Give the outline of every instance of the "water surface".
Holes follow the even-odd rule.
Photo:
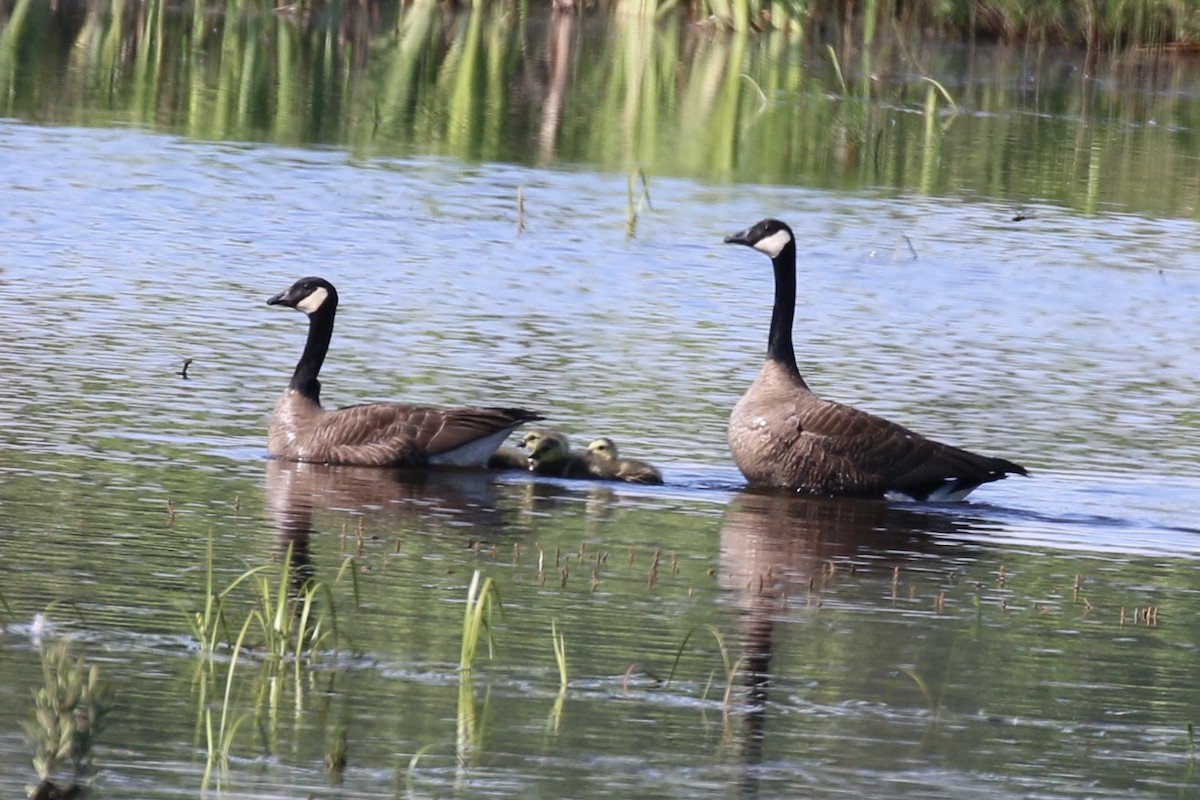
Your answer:
[[[554,164],[440,151],[436,137],[388,153],[322,140],[249,144],[131,120],[101,128],[86,101],[75,119],[22,113],[1,122],[0,317],[8,334],[0,356],[0,555],[5,566],[0,703],[8,720],[30,720],[42,647],[68,637],[118,692],[110,722],[95,748],[97,795],[165,797],[216,788],[236,796],[692,797],[763,796],[1076,797],[1189,796],[1197,789],[1187,727],[1195,718],[1197,496],[1200,480],[1193,335],[1200,281],[1194,212],[1139,203],[1163,185],[1160,175],[1131,168],[1112,174],[1127,190],[1107,205],[1036,199],[1019,222],[1007,192],[814,182],[650,167],[652,202],[627,234],[627,171],[566,148]],[[933,437],[1023,462],[1033,474],[982,487],[968,503],[948,506],[819,500],[747,493],[725,447],[724,420],[762,361],[772,292],[768,261],[720,239],[770,213],[791,220],[802,241],[796,340],[802,370],[818,392],[888,416]],[[308,273],[332,279],[343,297],[323,384],[329,405],[393,398],[442,404],[499,403],[535,407],[579,442],[604,434],[665,472],[664,488],[530,480],[525,474],[397,473],[275,463],[265,459],[265,420],[303,345],[304,318],[263,301]],[[204,710],[221,711],[230,654],[204,660],[186,620],[204,605],[205,550],[211,536],[218,590],[251,566],[291,564],[333,587],[338,642],[284,675],[255,648],[240,657],[228,706],[246,719],[233,741],[228,774],[208,776]],[[496,581],[505,610],[495,621],[496,652],[465,677],[458,670],[463,604],[475,569]],[[30,745],[13,724],[0,735],[0,796],[19,796],[34,781]],[[1094,123],[1095,135],[1150,157],[1119,116]],[[550,622],[565,634],[570,682],[560,704]],[[1168,169],[1184,192],[1196,169],[1185,143]],[[239,625],[253,601],[246,585],[231,594],[230,617]],[[324,758],[344,738],[347,767],[331,779]],[[347,557],[357,581],[334,582]],[[1195,102],[1173,95],[1185,121]]]

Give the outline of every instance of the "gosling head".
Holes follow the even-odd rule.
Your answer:
[[[531,451],[529,458],[529,468],[532,472],[540,466],[558,463],[567,459],[570,453],[569,440],[564,434],[551,432],[539,432],[541,437]]]
[[[780,255],[788,245],[794,243],[794,236],[789,226],[781,221],[773,218],[767,218],[740,232],[726,237],[723,242],[746,245],[762,252],[774,259]]]
[[[601,437],[590,442],[588,446],[588,451],[596,457],[608,461],[616,461],[618,458],[618,452],[615,443],[610,439],[606,437]]]
[[[322,310],[327,312],[336,308],[338,300],[337,292],[332,284],[320,277],[306,277],[297,281],[287,290],[273,296],[266,301],[268,305],[281,305],[297,309],[311,316]]]
[[[520,447],[532,452],[547,434],[545,430],[538,429],[526,432],[522,437],[520,443]]]

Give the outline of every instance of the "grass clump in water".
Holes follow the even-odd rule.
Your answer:
[[[299,668],[300,661],[306,658],[310,660],[331,641],[336,641],[337,627],[337,615],[331,585],[308,576],[298,583],[294,580],[293,551],[290,543],[276,582],[262,573],[263,567],[252,570],[243,577],[253,574],[255,578],[254,585],[258,607],[250,614],[259,624],[263,639],[263,651],[271,658],[281,660],[292,658]],[[332,586],[339,584],[352,563],[352,558],[346,558],[333,581]],[[323,609],[317,609],[317,599],[324,596],[325,604]],[[357,600],[357,581],[355,581],[355,592]]]
[[[290,543],[279,566],[263,565],[244,570],[220,592],[216,590],[213,545],[211,534],[206,551],[204,601],[201,610],[187,613],[188,625],[200,647],[201,659],[196,680],[198,684],[197,738],[207,749],[207,762],[203,782],[207,788],[215,767],[219,779],[226,775],[237,732],[252,712],[236,713],[239,659],[252,653],[261,656],[263,668],[255,679],[259,701],[268,704],[270,720],[275,720],[286,682],[279,679],[289,661],[294,668],[297,698],[304,668],[331,646],[335,646],[338,638],[337,613],[333,590],[350,573],[354,584],[354,600],[357,607],[359,592],[352,558],[346,557],[332,582],[321,581],[312,574],[310,566],[297,559]],[[215,654],[223,648],[230,654],[225,668],[223,692],[218,703],[210,706],[208,700],[216,686],[218,663]],[[231,609],[247,608],[233,600],[249,592],[250,606],[236,627],[230,624]]]
[[[92,766],[92,748],[103,728],[105,719],[112,708],[112,694],[102,680],[97,665],[88,666],[82,657],[74,654],[69,642],[61,641],[46,646],[42,652],[43,685],[33,691],[34,720],[24,724],[27,736],[34,749],[33,764],[40,782],[28,792],[34,799],[75,796],[90,781]],[[56,784],[55,777],[68,773],[65,784]]]
[[[744,658],[733,660],[729,649],[726,645],[720,632],[714,625],[705,625],[701,627],[710,632],[716,642],[722,661],[725,684],[725,690],[723,698],[723,704],[727,709],[731,702],[735,678],[744,665]],[[702,628],[693,628],[685,636],[676,652],[671,669],[663,684],[664,688],[673,680],[684,651],[693,634]],[[715,671],[711,675],[703,693],[706,697],[715,675]]]

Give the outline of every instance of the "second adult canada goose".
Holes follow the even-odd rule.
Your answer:
[[[796,243],[791,228],[777,219],[766,219],[745,230],[727,237],[724,242],[750,246],[772,258],[775,282],[774,308],[769,331],[767,358],[759,374],[731,412],[728,435],[731,452],[741,472],[752,485],[784,487],[812,494],[873,497],[899,495],[918,500],[958,500],[983,483],[1003,478],[1008,474],[1027,474],[1025,467],[1005,459],[982,456],[927,438],[880,417],[818,397],[804,382],[796,363],[792,335],[796,295]]]
[[[644,461],[620,458],[615,444],[609,437],[601,437],[589,443],[588,450],[592,457],[592,469],[599,477],[649,485],[660,485],[664,482],[660,471]]]
[[[423,466],[428,465],[483,466],[508,435],[520,425],[542,417],[526,409],[485,407],[441,408],[398,403],[373,403],[328,410],[321,407],[318,375],[330,345],[339,295],[332,284],[320,277],[306,277],[266,301],[270,305],[293,307],[305,313],[310,321],[306,345],[286,391],[277,402],[269,425],[268,448],[271,457],[293,461],[364,466]]]

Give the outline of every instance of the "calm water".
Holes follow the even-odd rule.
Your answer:
[[[19,797],[36,780],[27,736],[43,647],[67,637],[117,694],[95,751],[97,797],[178,797],[215,789],[234,797],[1033,797],[1195,796],[1198,792],[1188,734],[1200,701],[1197,685],[1200,419],[1195,410],[1195,321],[1200,310],[1200,226],[1186,201],[1169,210],[1138,201],[1160,189],[1185,198],[1200,174],[1195,127],[1176,126],[1176,151],[1161,175],[1138,169],[1153,145],[1117,114],[1088,122],[1089,134],[1129,153],[1102,208],[1046,194],[1024,195],[1030,218],[1016,223],[1011,193],[979,191],[968,165],[946,165],[936,189],[727,175],[647,165],[653,201],[626,235],[626,170],[577,150],[540,167],[538,157],[465,157],[429,138],[371,154],[333,135],[249,144],[129,119],[98,126],[95,103],[44,77],[46,114],[24,114],[21,91],[0,126],[0,315],[7,337],[0,356],[0,558],[4,566],[0,678],[0,797]],[[823,501],[746,493],[724,445],[725,418],[761,363],[772,292],[768,261],[720,239],[770,213],[791,220],[802,240],[796,348],[813,387],[945,440],[1021,461],[1034,476],[990,484],[958,506]],[[329,405],[377,399],[528,405],[581,442],[601,434],[663,469],[668,485],[648,488],[533,480],[521,474],[397,474],[266,461],[265,420],[303,345],[304,318],[263,301],[308,273],[332,279],[343,296],[333,348],[322,376]],[[203,658],[187,619],[204,605],[206,544],[212,537],[217,592],[249,568],[268,564],[273,581],[290,543],[295,571],[324,580],[337,609],[338,644],[282,671],[254,645],[238,659],[227,705],[240,720],[226,772],[208,775],[204,712],[222,710],[230,653]],[[496,582],[505,612],[494,619],[495,653],[464,679],[458,668],[464,600],[475,569]],[[1036,186],[1042,164],[1060,159],[1062,140],[1052,135],[1013,181]],[[986,150],[995,131],[978,120],[944,152]],[[560,697],[550,623],[565,634],[570,684]],[[247,582],[230,593],[229,623],[239,627],[254,600]],[[1174,94],[1177,120],[1197,119],[1196,98]],[[348,764],[332,777],[323,762],[342,740]],[[1076,124],[1068,108],[1042,124]]]

